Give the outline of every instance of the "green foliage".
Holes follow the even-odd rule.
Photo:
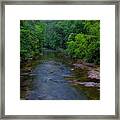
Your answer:
[[[93,62],[99,64],[100,58],[100,21],[96,20],[49,20],[43,21],[33,20],[21,20],[20,23],[20,32],[21,52],[21,59],[26,60],[35,56],[39,56],[39,55],[41,52],[43,47],[50,49],[54,49],[55,50],[60,49],[64,49],[69,56],[76,59],[83,59],[89,62]]]
[[[36,55],[39,55],[41,51],[42,47],[42,45],[44,34],[43,35],[44,29],[44,24],[38,21],[27,21],[21,20],[20,23],[20,37],[21,53],[20,51],[21,60],[26,60],[30,58],[32,58]]]
[[[84,24],[84,28],[86,32],[86,34],[97,36],[100,36],[100,21],[98,20],[93,20],[89,21],[85,21]]]
[[[58,21],[54,20],[56,21],[45,21],[46,25],[45,36],[44,46],[52,49],[56,49],[61,48],[65,49],[67,47],[66,44],[67,41],[70,34],[73,33],[78,33],[82,32],[84,28],[83,29],[83,25],[84,25],[82,21],[75,20],[77,21],[71,20],[56,20]]]
[[[87,62],[91,62],[99,64],[100,60],[100,35],[99,30],[100,32],[99,27],[99,21],[85,21],[84,23],[84,27],[86,31],[86,34],[81,34],[81,33],[74,35],[76,34],[70,34],[68,38],[67,44],[67,48],[66,50],[68,54],[74,58],[83,59],[87,61]],[[88,34],[90,35],[87,35]]]

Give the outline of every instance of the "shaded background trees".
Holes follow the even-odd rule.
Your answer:
[[[42,48],[54,49],[55,50],[63,49],[65,53],[73,58],[78,59],[82,59],[88,62],[99,64],[100,60],[100,21],[98,20],[46,20],[42,21],[36,20],[21,20],[20,23],[20,33],[21,53],[21,60],[27,60],[28,58],[32,58],[35,56],[39,56],[42,51]]]
[[[44,37],[44,24],[39,21],[22,20],[21,20],[20,23],[20,52],[21,60],[26,60],[40,54],[42,48]]]

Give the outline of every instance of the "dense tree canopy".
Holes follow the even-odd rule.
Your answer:
[[[96,63],[99,64],[100,58],[100,21],[96,20],[48,20],[44,21],[34,20],[21,20],[20,25],[20,38],[21,46],[21,61],[22,59],[24,60],[28,59],[40,54],[42,50],[43,47],[56,50],[63,49],[67,55],[71,56],[73,58],[78,59],[82,59],[87,61],[88,62]]]
[[[39,54],[41,51],[43,43],[44,35],[44,24],[39,21],[26,21],[22,20],[20,23],[20,42],[21,46],[20,44],[21,48],[20,51],[21,59],[27,60],[26,59],[34,57],[35,55],[39,55]]]

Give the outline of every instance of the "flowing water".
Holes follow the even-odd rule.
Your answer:
[[[20,95],[21,99],[32,100],[82,100],[95,99],[99,99],[99,90],[96,88],[90,87],[88,88],[84,86],[76,85],[72,83],[70,83],[69,79],[81,79],[85,81],[86,80],[87,82],[86,72],[87,74],[86,70],[79,71],[81,70],[75,69],[73,72],[73,67],[71,63],[73,62],[72,60],[64,56],[64,54],[55,51],[49,50],[45,50],[41,56],[36,60],[34,60],[28,64],[25,64],[27,65],[21,67],[21,91]]]

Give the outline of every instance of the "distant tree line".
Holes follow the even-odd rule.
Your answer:
[[[41,52],[43,47],[56,50],[63,49],[67,55],[68,55],[72,58],[79,59],[87,60],[85,61],[99,64],[100,60],[100,21],[98,20],[48,20],[44,21],[34,20],[21,20],[20,23],[20,32],[21,54],[21,60],[27,60],[28,58],[32,58],[35,56],[39,56]]]

